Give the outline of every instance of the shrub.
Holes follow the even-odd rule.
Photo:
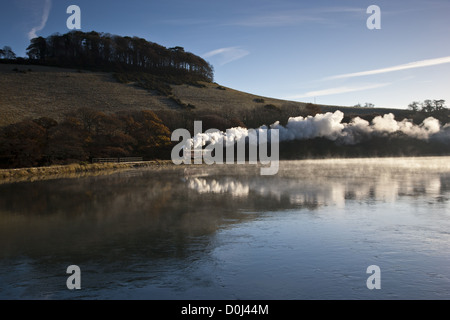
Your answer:
[[[225,118],[222,116],[215,114],[207,114],[209,115],[204,115],[199,118],[202,122],[203,129],[204,131],[210,129],[217,129],[221,131],[224,131],[232,126],[230,121],[229,121]]]
[[[199,81],[195,81],[188,84],[190,84],[190,85],[200,88],[206,88],[207,86],[203,84],[198,82]]]
[[[281,111],[280,107],[277,106],[273,104],[268,104],[264,106],[265,109],[270,110],[281,112]]]
[[[309,115],[313,116],[317,114],[321,113],[321,109],[318,105],[310,103],[308,103],[307,105],[306,103],[305,109],[307,113],[307,115]]]
[[[31,120],[25,120],[5,127],[0,130],[0,156],[6,160],[6,167],[27,167],[39,165],[43,158],[46,144],[46,129]]]

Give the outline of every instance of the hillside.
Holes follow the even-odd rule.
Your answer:
[[[0,94],[0,126],[2,126],[29,118],[33,119],[45,116],[52,118],[58,121],[63,119],[64,114],[82,107],[86,107],[109,113],[125,110],[132,110],[176,108],[177,104],[164,97],[158,96],[131,84],[122,84],[116,81],[110,73],[97,73],[85,71],[79,72],[75,70],[52,67],[0,64],[0,85],[1,89]],[[14,72],[14,68],[24,72]]]
[[[170,98],[142,88],[132,83],[123,84],[115,80],[112,73],[81,71],[77,70],[43,66],[28,65],[0,64],[0,120],[0,127],[29,118],[33,119],[45,116],[52,118],[58,121],[63,119],[66,113],[82,107],[86,107],[109,113],[126,110],[177,110],[181,107]],[[227,113],[231,112],[237,113],[263,107],[267,104],[275,104],[281,107],[289,105],[300,109],[304,107],[303,103],[264,98],[264,104],[255,102],[254,99],[261,97],[222,87],[216,84],[204,82],[202,88],[190,85],[173,85],[173,95],[184,103],[189,103],[195,106],[197,112]]]
[[[46,38],[33,38],[27,50],[28,59],[0,59],[0,168],[11,168],[41,166],[88,162],[100,158],[171,159],[174,143],[170,136],[175,129],[184,128],[194,134],[194,121],[201,120],[203,132],[212,128],[224,131],[230,128],[257,128],[263,125],[272,125],[281,128],[282,158],[382,155],[415,155],[447,152],[447,138],[449,125],[441,128],[439,121],[447,124],[449,116],[446,108],[423,108],[418,112],[394,109],[330,106],[290,101],[258,96],[223,86],[214,82],[214,67],[202,58],[179,47],[168,48],[138,37],[125,37],[92,31],[88,33],[76,31],[62,35],[54,34]],[[414,122],[395,122],[410,117]],[[427,143],[429,135],[434,135],[433,143]],[[439,116],[438,120],[427,118],[431,115]],[[386,149],[386,144],[396,147]],[[306,119],[297,117],[315,116]]]
[[[379,114],[394,113],[398,121],[411,115],[407,110],[346,107],[317,105],[262,97],[224,87],[216,83],[198,81],[175,85],[170,85],[156,76],[142,73],[134,74],[90,71],[33,65],[0,64],[0,168],[14,168],[76,163],[84,163],[94,158],[141,157],[147,160],[156,159],[169,159],[172,145],[170,137],[172,131],[179,128],[186,128],[192,132],[194,120],[203,120],[203,131],[213,127],[222,130],[236,126],[254,128],[279,121],[281,125],[285,125],[289,117],[312,115],[340,109],[345,113],[344,122],[348,123],[352,117],[359,116],[369,121]],[[284,142],[279,154],[282,158],[291,159],[325,157],[360,156],[429,155],[448,154],[448,146],[446,141],[435,140],[431,143],[396,133],[380,139],[358,134],[354,138],[365,143],[345,145],[323,138],[312,138],[301,141]],[[419,124],[427,114],[416,113]],[[325,115],[326,120],[334,115]],[[414,127],[420,131],[423,127]]]
[[[216,124],[222,127],[229,125],[241,125],[249,127],[257,127],[271,124],[275,122],[286,123],[289,117],[313,115],[338,110],[344,111],[346,123],[356,116],[361,116],[369,121],[377,115],[392,113],[400,120],[412,114],[407,110],[372,108],[363,108],[319,105],[261,97],[222,86],[214,82],[214,67],[201,57],[186,51],[181,47],[168,48],[142,38],[116,35],[93,31],[89,32],[71,31],[65,34],[54,33],[46,38],[38,37],[31,40],[26,52],[29,59],[0,59],[0,127],[27,119],[37,119],[45,116],[58,121],[66,119],[67,115],[82,108],[107,114],[116,114],[122,111],[131,111],[152,110],[172,130],[181,126],[190,129],[188,124],[196,120],[210,119],[210,124]],[[424,115],[419,115],[414,121],[420,123]]]
[[[0,127],[26,119],[35,119],[41,117],[49,117],[58,121],[62,120],[67,113],[85,107],[108,113],[133,110],[151,110],[158,111],[182,109],[178,103],[168,97],[140,87],[134,83],[121,83],[115,79],[112,73],[102,72],[93,72],[82,70],[33,65],[0,64]],[[258,96],[221,86],[215,83],[202,82],[202,86],[195,86],[187,84],[177,85],[172,85],[172,95],[183,103],[195,106],[195,110],[190,110],[200,114],[218,114],[229,117],[242,117],[246,114],[256,114],[260,111],[268,112],[267,105],[274,105],[273,119],[277,121],[280,114],[294,116],[306,114],[305,103],[282,100]],[[372,108],[374,109],[318,105],[323,112],[341,110],[348,114],[384,113],[391,112],[398,114],[405,113],[405,110],[385,109]]]

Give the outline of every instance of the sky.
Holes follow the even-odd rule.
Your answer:
[[[70,15],[66,12],[69,5],[78,5],[81,10],[81,32],[96,31],[125,36],[136,36],[169,47],[180,46],[212,63],[215,71],[215,82],[234,89],[268,97],[331,105],[351,106],[368,102],[378,107],[406,109],[409,103],[429,99],[443,99],[450,105],[450,0],[357,0],[349,1],[327,0],[305,1],[283,0],[229,0],[225,1],[207,0],[131,0],[127,1],[103,0],[2,0],[0,14],[0,48],[8,44],[18,56],[25,56],[31,37],[70,32],[65,23]],[[372,22],[373,11],[366,12],[371,4],[380,8],[380,29],[369,29],[366,21]]]

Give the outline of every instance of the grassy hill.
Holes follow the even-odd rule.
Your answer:
[[[0,168],[13,168],[75,163],[84,163],[94,158],[140,157],[146,159],[169,159],[173,144],[170,139],[171,131],[184,127],[192,132],[195,120],[202,120],[202,129],[216,128],[220,130],[238,126],[254,128],[277,121],[284,125],[289,117],[310,115],[338,110],[344,111],[344,122],[349,122],[352,117],[359,116],[368,120],[379,114],[394,113],[397,120],[413,115],[408,110],[328,106],[282,100],[258,96],[225,87],[216,83],[184,80],[145,73],[129,73],[97,72],[36,65],[0,64],[0,164]],[[395,135],[381,140],[371,139],[354,146],[342,146],[324,138],[284,143],[281,149],[282,158],[354,156],[432,155],[447,153],[448,147],[437,141],[430,143]],[[427,114],[418,112],[414,116],[415,122],[420,123]]]
[[[134,83],[121,83],[115,79],[112,73],[94,72],[43,66],[28,65],[0,64],[0,121],[0,127],[29,118],[33,119],[45,116],[53,118],[57,121],[63,119],[65,114],[82,107],[87,107],[95,110],[111,113],[126,110],[177,110],[182,109],[178,103],[168,97],[140,87]],[[303,103],[264,98],[264,104],[253,101],[260,97],[210,83],[204,82],[202,87],[184,84],[180,85],[172,85],[173,91],[173,96],[184,103],[194,105],[197,112],[212,113],[240,113],[263,107],[267,104],[276,104],[282,107],[287,105],[294,106],[300,110],[304,107]]]
[[[122,83],[116,80],[112,73],[98,72],[33,65],[0,64],[0,127],[26,119],[35,119],[41,117],[49,117],[58,121],[63,119],[66,113],[85,107],[109,113],[127,110],[184,111],[178,102],[195,107],[189,111],[199,115],[216,114],[229,118],[235,117],[242,119],[253,117],[262,113],[271,113],[270,119],[277,120],[292,116],[305,115],[309,113],[305,103],[282,100],[258,96],[221,86],[215,83],[202,82],[200,86],[186,84],[172,85],[172,97],[164,96],[155,91],[145,89],[133,82]],[[390,112],[401,113],[401,110],[356,108],[317,105],[324,112],[340,109],[347,114],[383,113]],[[255,119],[254,123],[248,123],[257,125],[259,119]]]
[[[66,113],[82,107],[86,107],[109,113],[125,110],[164,109],[177,108],[177,104],[166,97],[162,97],[147,91],[132,84],[124,84],[117,82],[110,73],[98,73],[42,66],[35,66],[0,64],[0,85],[1,89],[0,94],[0,126],[2,126],[29,118],[33,119],[45,116],[53,118],[58,121],[63,119]]]
[[[413,113],[407,110],[320,105],[263,97],[229,88],[213,82],[214,75],[212,66],[202,58],[179,47],[170,48],[136,37],[123,37],[106,33],[73,31],[63,35],[53,34],[45,39],[41,37],[32,39],[27,51],[28,58],[0,59],[0,168],[14,168],[79,163],[83,164],[96,158],[109,158],[138,157],[144,159],[170,159],[174,143],[171,139],[171,132],[183,127],[193,134],[195,121],[202,120],[202,131],[213,128],[224,131],[232,127],[256,128],[278,122],[285,126],[290,117],[305,116],[341,110],[344,114],[344,123],[357,116],[369,121],[382,114],[394,113],[396,120],[411,118],[418,125],[431,114],[431,109]],[[307,155],[314,157],[347,155],[356,156],[372,152],[373,139],[355,148],[343,148],[333,142],[316,139],[283,145],[284,158],[297,158]],[[387,155],[395,153],[385,148],[385,144],[414,146],[414,150],[396,147],[395,154],[417,154],[443,149],[440,144],[427,151],[429,146],[401,140],[382,141],[374,146],[376,154],[381,150]],[[437,114],[442,123],[448,122],[449,115],[446,109]],[[303,150],[300,155],[296,150]]]

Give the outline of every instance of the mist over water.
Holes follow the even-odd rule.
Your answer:
[[[317,206],[330,205],[345,205],[346,200],[365,200],[371,198],[392,203],[404,196],[413,196],[422,193],[439,196],[441,192],[447,190],[448,186],[442,179],[442,172],[450,173],[450,164],[447,157],[441,158],[407,158],[337,159],[290,161],[283,161],[276,179],[259,176],[245,175],[237,180],[233,177],[227,176],[203,176],[200,168],[197,176],[195,167],[190,172],[186,180],[188,187],[202,194],[228,194],[238,198],[245,198],[251,195],[257,195],[263,197],[270,197],[276,201],[288,202],[293,205],[309,205],[313,204]],[[297,168],[300,163],[302,168]]]
[[[258,165],[206,165],[130,170],[109,175],[5,184],[0,184],[0,298],[29,299],[272,299],[450,299],[450,157],[426,157],[420,158],[344,159],[281,161],[278,175],[261,177]],[[70,291],[66,288],[66,267],[73,264],[81,268],[82,290]],[[381,290],[367,290],[368,265],[378,265],[381,270]]]

